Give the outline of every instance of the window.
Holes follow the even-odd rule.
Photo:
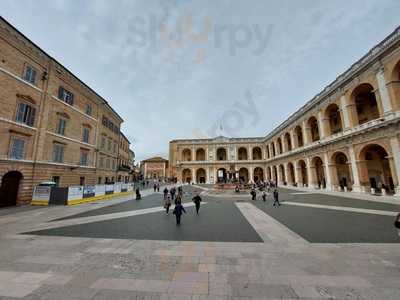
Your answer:
[[[83,186],[85,185],[85,177],[80,177],[80,184],[78,185]]]
[[[20,138],[14,137],[12,137],[11,142],[10,157],[13,159],[23,159],[24,157],[24,152],[25,140]]]
[[[36,82],[36,78],[37,72],[32,66],[28,65],[27,65],[25,69],[24,75],[23,78],[26,81],[34,85]]]
[[[106,137],[102,136],[101,141],[101,149],[104,149],[105,148],[105,144],[106,140],[105,142],[105,138]]]
[[[58,162],[62,163],[64,159],[64,150],[65,146],[61,144],[55,143],[54,142],[53,155],[53,160],[54,162]]]
[[[27,125],[32,127],[34,126],[35,116],[36,109],[30,105],[23,102],[20,102],[18,105],[16,117],[16,121]]]
[[[83,132],[82,141],[86,143],[89,143],[89,139],[90,129],[87,127],[83,127]]]
[[[100,168],[104,168],[104,157],[100,157],[99,164]]]
[[[52,179],[53,182],[57,184],[56,185],[58,188],[60,181],[60,177],[58,176],[53,176]]]
[[[102,177],[98,177],[98,184],[101,184],[102,182]]]
[[[110,167],[110,159],[106,159],[106,168],[109,169]]]
[[[90,116],[92,115],[92,107],[89,103],[88,105],[87,103],[85,113]]]
[[[117,145],[118,144],[114,143],[113,148],[113,153],[116,153],[117,151]]]
[[[112,169],[115,169],[115,164],[116,166],[115,160],[112,160]]]
[[[59,118],[56,130],[56,133],[61,135],[65,135],[66,121],[64,118]]]
[[[112,147],[112,141],[110,138],[108,141],[108,151],[111,151]]]
[[[67,103],[68,104],[73,105],[74,101],[74,96],[71,92],[60,86],[59,89],[58,94],[58,98],[63,101]]]
[[[80,165],[85,166],[89,165],[88,164],[88,160],[89,152],[85,150],[82,150],[80,156]]]

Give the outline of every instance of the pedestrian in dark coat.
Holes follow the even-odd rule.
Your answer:
[[[253,188],[250,193],[252,197],[252,200],[256,200],[256,191],[253,189],[255,188]]]
[[[140,200],[141,198],[141,196],[139,188],[136,188],[136,200]]]
[[[165,199],[164,206],[164,207],[166,210],[166,214],[169,214],[169,210],[171,205],[171,200],[169,195],[167,195]]]
[[[173,209],[173,214],[175,214],[176,220],[177,225],[180,225],[181,217],[184,211],[185,214],[186,212],[184,208],[180,202],[176,204],[174,210]]]
[[[195,204],[197,216],[199,214],[200,204],[201,200],[202,201],[201,197],[197,194],[195,197],[194,196],[192,200]]]
[[[275,206],[277,204],[279,206],[281,205],[279,201],[279,194],[277,189],[274,189],[273,195],[274,199],[273,206]]]
[[[266,202],[267,194],[265,190],[262,192],[262,199],[265,203]]]
[[[165,200],[168,194],[168,192],[169,192],[167,187],[165,187],[164,191],[163,189],[164,198]]]

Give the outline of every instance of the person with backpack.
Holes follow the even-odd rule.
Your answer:
[[[199,214],[200,204],[200,203],[202,200],[199,194],[198,193],[195,197],[194,196],[192,200],[195,204],[197,216]]]
[[[278,206],[282,206],[281,205],[279,201],[279,194],[277,189],[275,188],[273,192],[273,196],[274,200],[273,205],[274,207],[277,203]]]
[[[181,217],[184,211],[185,214],[186,212],[183,206],[179,201],[175,206],[174,211],[173,209],[173,214],[175,214],[176,220],[176,224],[179,225],[180,225],[181,219]]]

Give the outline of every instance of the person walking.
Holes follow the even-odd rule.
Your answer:
[[[175,199],[175,195],[176,191],[175,187],[173,187],[170,189],[171,199],[174,200]]]
[[[274,203],[273,201],[273,206],[275,206],[277,204],[279,206],[281,205],[279,201],[279,194],[277,189],[275,188],[273,193]]]
[[[165,199],[164,206],[165,210],[166,208],[166,212],[167,216],[169,214],[169,210],[171,205],[171,199],[169,195],[167,195]]]
[[[199,214],[200,204],[200,203],[202,200],[199,194],[196,194],[195,198],[194,196],[192,200],[195,204],[197,216]]]
[[[252,197],[252,200],[255,201],[256,199],[256,192],[254,188],[253,187],[250,193]]]
[[[165,187],[163,191],[164,199],[165,200],[166,199],[169,192],[167,187]]]
[[[175,205],[179,204],[177,203],[182,203],[182,196],[178,191],[178,193],[175,198]]]
[[[175,206],[174,211],[173,209],[173,214],[175,214],[176,220],[176,224],[179,225],[180,225],[181,219],[181,217],[184,211],[185,214],[186,212],[184,208],[180,202],[178,202]]]
[[[155,182],[154,181],[153,188],[154,192],[156,192],[157,186]]]
[[[161,191],[160,190],[160,184],[161,183],[157,182],[157,192]]]
[[[266,202],[267,194],[265,190],[263,190],[262,193],[262,198],[263,202]]]
[[[139,188],[137,186],[136,191],[136,200],[140,200],[141,198],[141,196]]]

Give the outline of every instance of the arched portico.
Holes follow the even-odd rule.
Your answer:
[[[292,150],[292,146],[291,137],[289,133],[287,133],[289,132],[285,133],[284,137],[286,148],[287,151],[291,151]]]
[[[308,178],[307,165],[305,161],[303,160],[299,160],[297,163],[297,165],[296,170],[298,175],[297,177],[298,183],[297,181],[297,186],[302,187],[308,186]]]
[[[244,147],[240,147],[238,150],[238,160],[248,160],[248,156],[247,149]]]
[[[311,186],[315,188],[326,188],[326,178],[323,161],[322,160],[318,155],[311,160],[311,164],[310,168],[311,172]]]
[[[290,161],[287,165],[287,181],[288,185],[294,185],[295,181],[295,170],[293,165]]]
[[[379,118],[381,114],[380,110],[382,109],[379,106],[374,92],[374,88],[371,84],[367,83],[363,83],[355,88],[351,96],[351,102],[355,107],[355,116],[356,120],[353,121],[357,124],[363,124],[372,120]]]
[[[325,113],[325,118],[327,126],[328,135],[336,134],[337,133],[342,131],[343,130],[342,121],[341,117],[340,110],[337,104],[333,103],[326,108]]]
[[[182,152],[182,161],[191,161],[192,159],[192,153],[191,149],[186,148],[186,150],[185,148]]]
[[[295,135],[297,139],[297,143],[298,147],[300,147],[304,146],[303,135],[303,131],[301,126],[299,125],[295,127]]]
[[[191,183],[192,181],[192,171],[189,169],[184,169],[182,172],[182,182],[185,183]]]
[[[247,168],[243,167],[239,169],[239,181],[242,183],[248,183],[249,181],[249,172]]]
[[[260,147],[254,147],[252,150],[252,159],[255,160],[261,160],[262,158],[262,151]]]
[[[196,161],[205,161],[206,159],[206,153],[204,149],[202,148],[200,148],[196,150]]]
[[[352,186],[352,182],[349,162],[348,158],[346,154],[340,151],[333,153],[331,160],[331,165],[332,183],[334,187],[334,190],[344,191],[345,190],[351,190]]]
[[[319,130],[318,121],[316,117],[313,116],[309,118],[308,122],[307,122],[310,129],[311,136],[310,137],[312,142],[318,141],[320,139],[320,135]]]
[[[264,181],[264,172],[262,168],[260,167],[256,167],[253,172],[253,176],[255,184],[256,183],[262,181]]]
[[[221,147],[217,149],[217,160],[220,161],[226,161],[227,159],[227,153],[226,149]]]
[[[200,168],[196,170],[196,183],[201,184],[203,184],[207,182],[207,178],[205,169],[201,168]]]
[[[224,168],[219,168],[217,171],[217,182],[220,183],[226,183],[227,181],[227,170]]]

